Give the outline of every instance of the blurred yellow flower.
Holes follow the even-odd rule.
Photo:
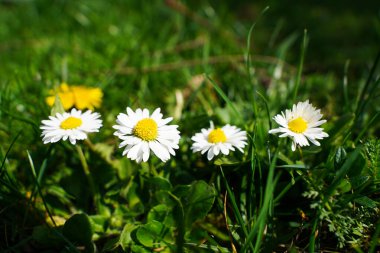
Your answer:
[[[46,98],[46,101],[49,106],[53,106],[55,101],[55,95],[58,94],[61,100],[63,106],[65,110],[67,110],[73,107],[80,110],[87,109],[93,110],[100,107],[102,102],[103,93],[100,88],[94,88],[82,86],[70,86],[65,83],[62,83],[57,90],[50,90],[48,94],[52,94]]]

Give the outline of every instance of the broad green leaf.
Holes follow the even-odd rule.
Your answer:
[[[176,203],[172,196],[171,195],[169,191],[165,190],[157,190],[159,191],[155,191],[153,195],[154,195],[155,200],[159,203],[163,204],[169,207],[173,207]]]
[[[129,223],[124,226],[123,230],[120,235],[119,242],[119,243],[123,250],[125,250],[130,247],[133,243],[133,240],[131,236],[132,231],[136,229],[137,227],[136,225]]]
[[[168,232],[168,228],[164,226],[165,225],[160,222],[156,221],[152,221],[150,222],[137,228],[136,237],[140,243],[146,247],[153,248],[159,248],[166,245],[162,240]]]
[[[179,198],[184,197],[187,195],[190,189],[190,186],[188,185],[177,185],[177,187],[176,185],[172,191],[173,194]]]
[[[93,233],[94,232],[98,232],[100,233],[105,232],[104,230],[106,226],[107,222],[109,222],[109,217],[101,215],[93,215],[88,217],[92,228]]]
[[[116,238],[112,238],[107,241],[102,249],[101,253],[102,252],[117,252],[115,251],[120,244],[119,245],[119,240],[120,238],[118,237],[114,237]]]
[[[104,143],[97,143],[92,146],[94,152],[98,153],[101,158],[114,168],[120,170],[122,169],[123,164],[121,161],[121,160],[116,159],[113,157],[114,147],[115,146]]]
[[[169,227],[175,226],[174,225],[174,221],[172,212],[172,208],[170,208],[167,206],[169,205],[161,204],[152,208],[149,212],[147,217],[147,221],[149,222],[154,221],[158,221],[164,224]]]
[[[136,182],[132,182],[128,190],[126,197],[128,203],[128,207],[130,211],[136,214],[140,214],[144,211],[144,207],[143,203],[140,198],[138,193],[139,187],[137,183]]]
[[[216,193],[214,188],[203,181],[195,181],[191,186],[188,193],[183,202],[184,206],[185,214],[185,221],[186,227],[190,227],[192,223],[198,219],[204,218],[207,214],[213,205]]]
[[[68,238],[72,243],[77,243],[81,245],[88,245],[91,243],[92,237],[93,232],[92,231],[91,224],[87,215],[85,214],[76,214],[66,221],[63,227],[63,232],[64,236]]]
[[[132,252],[137,253],[151,253],[152,251],[145,248],[139,245],[133,245],[131,248]]]
[[[163,190],[171,190],[172,186],[168,179],[161,177],[153,177],[148,179],[149,186],[152,191]]]

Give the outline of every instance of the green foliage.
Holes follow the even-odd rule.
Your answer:
[[[369,2],[359,7],[354,3],[313,3],[313,7],[301,2],[290,8],[279,2],[267,7],[262,2],[236,1],[232,3],[207,1],[156,1],[148,3],[141,1],[67,1],[55,0],[15,1],[0,1],[0,252],[265,252],[342,251],[375,252],[380,244],[380,197],[379,85],[380,55],[377,50],[379,33],[378,4]],[[163,163],[152,154],[148,162],[138,164],[122,156],[119,141],[113,134],[116,115],[127,107],[160,108],[166,117],[173,117],[181,133],[180,147],[170,161]],[[47,106],[45,99],[61,82],[102,88],[104,94],[102,107],[96,110],[102,115],[103,128],[75,147],[66,141],[45,145],[41,141],[41,121],[64,110],[57,95],[53,109]],[[277,127],[272,117],[296,103],[307,99],[322,111],[327,123],[322,126],[329,135],[319,146],[310,146],[291,152],[290,140],[267,134],[268,130]],[[212,161],[191,150],[191,136],[209,126],[211,120],[216,126],[235,125],[248,133],[248,144],[242,153],[238,151],[218,156]]]

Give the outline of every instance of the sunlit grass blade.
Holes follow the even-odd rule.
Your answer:
[[[296,103],[297,101],[296,97],[297,98],[299,86],[301,82],[301,79],[303,70],[305,54],[307,46],[308,40],[307,34],[307,30],[305,28],[301,47],[301,51],[300,60],[298,67],[297,74],[293,91],[293,95],[292,99],[293,103]]]
[[[251,70],[252,66],[251,42],[252,38],[252,34],[257,22],[256,22],[251,25],[251,26],[248,33],[246,45],[245,62],[246,60],[246,69],[248,77],[249,83],[251,85],[252,89],[252,103],[253,107],[254,117],[257,117],[257,109],[256,98],[257,84],[253,81],[252,76]],[[261,12],[259,18],[258,16],[258,20],[263,14],[269,10],[269,6],[266,6]]]
[[[262,100],[263,100],[265,107],[266,111],[266,115],[268,119],[268,125],[269,129],[272,129],[272,122],[271,120],[269,108],[267,99],[259,92],[257,90],[257,93]]]
[[[208,80],[210,81],[213,87],[222,98],[233,111],[238,119],[242,120],[241,115],[236,108],[232,102],[223,91],[215,82],[212,78],[207,75]]]

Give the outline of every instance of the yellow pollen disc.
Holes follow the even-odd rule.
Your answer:
[[[227,139],[225,134],[223,130],[219,128],[218,128],[211,131],[208,136],[208,142],[213,143],[225,142]]]
[[[298,118],[292,120],[288,123],[288,127],[292,132],[299,133],[303,133],[307,128],[307,123],[302,117],[298,117]]]
[[[73,117],[69,117],[62,122],[61,121],[60,127],[65,130],[74,129],[82,125],[82,120],[79,118]]]
[[[158,128],[157,124],[153,119],[149,118],[146,118],[139,121],[138,121],[133,130],[133,134],[143,140],[148,141],[152,141],[156,139],[158,134]]]

